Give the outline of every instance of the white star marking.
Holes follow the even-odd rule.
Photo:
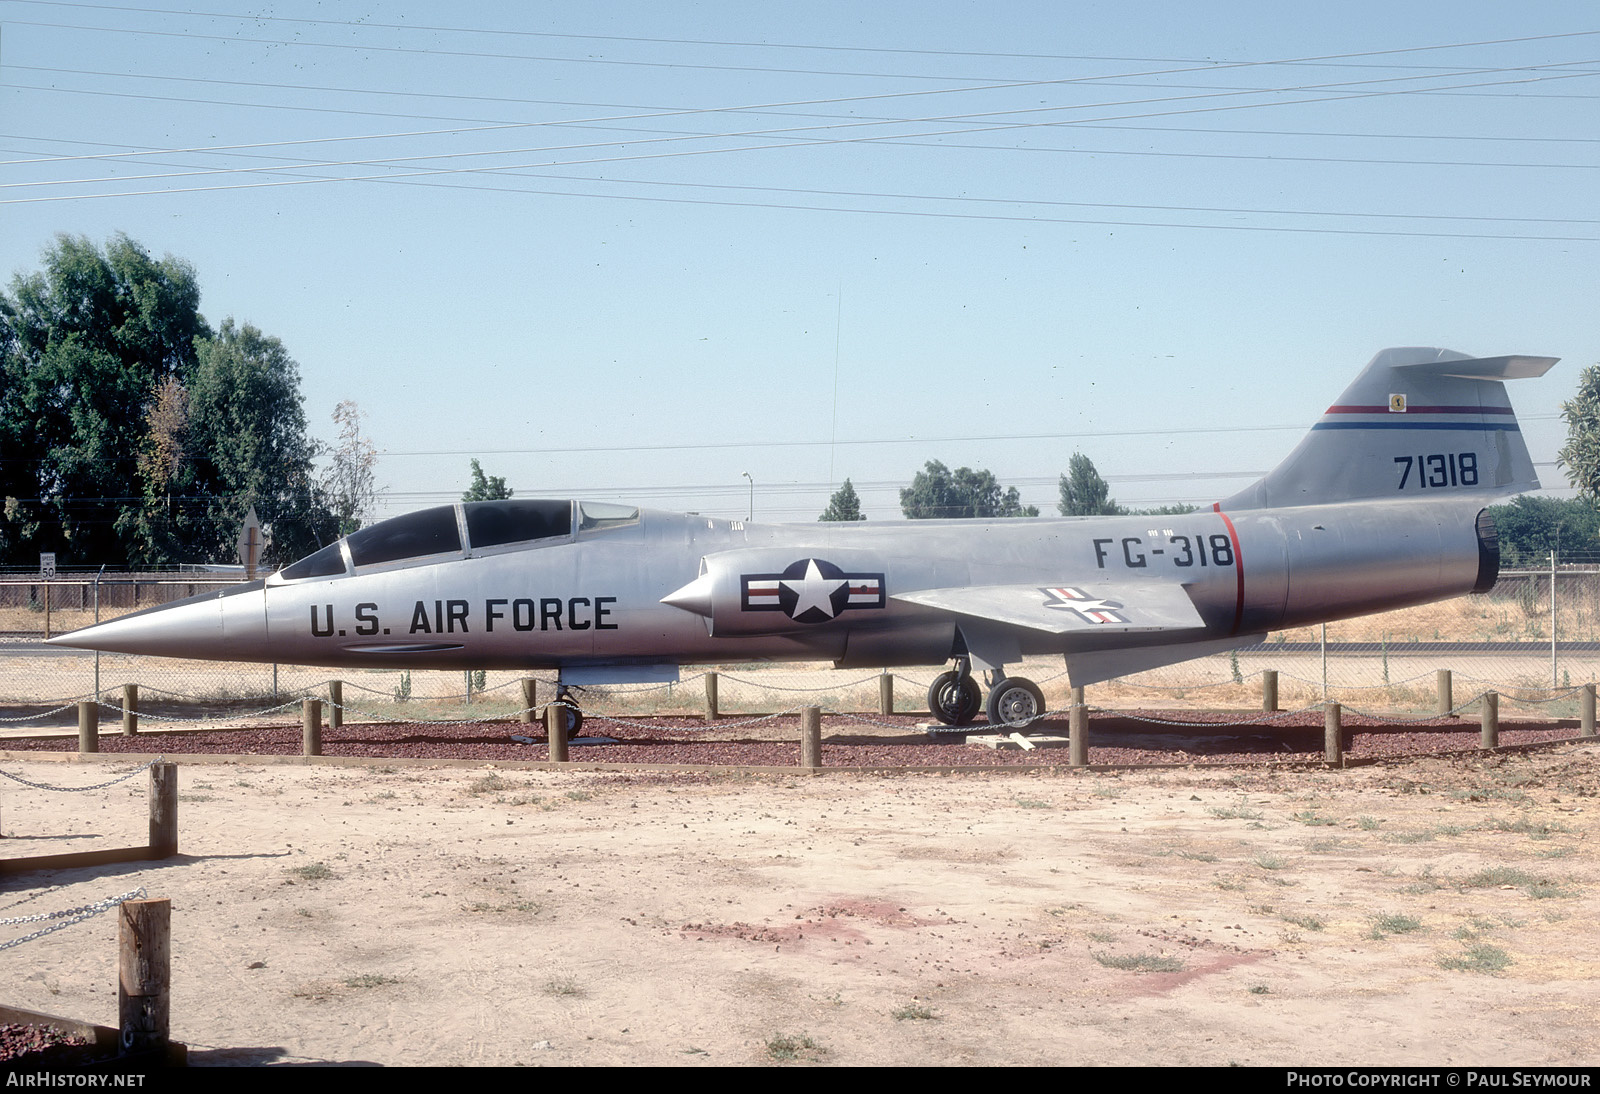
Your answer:
[[[848,583],[846,579],[827,579],[822,576],[815,559],[810,559],[803,580],[782,580],[783,585],[797,594],[798,599],[790,616],[796,618],[813,608],[820,610],[830,619],[835,615],[831,600],[832,594]]]

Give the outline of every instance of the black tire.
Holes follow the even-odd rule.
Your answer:
[[[982,705],[981,690],[975,680],[969,675],[960,675],[953,671],[948,671],[935,678],[928,691],[928,704],[930,712],[937,720],[946,725],[965,725],[970,723],[977,714]]]
[[[1003,678],[990,690],[986,705],[986,715],[991,725],[1018,728],[1027,726],[1044,714],[1046,707],[1042,692],[1031,680],[1020,678]]]
[[[578,732],[583,722],[582,711],[569,700],[558,700],[557,704],[565,708],[566,716],[565,738],[569,741],[579,735]]]

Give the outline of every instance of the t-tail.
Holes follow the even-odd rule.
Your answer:
[[[1506,495],[1539,489],[1540,485],[1502,380],[1542,376],[1559,358],[1526,356],[1476,358],[1437,348],[1392,348],[1379,352],[1285,460],[1258,482],[1218,504],[1221,511],[1280,508],[1375,499],[1441,498],[1453,495]]]

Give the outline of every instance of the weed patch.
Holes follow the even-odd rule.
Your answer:
[[[1414,917],[1398,914],[1381,914],[1373,917],[1373,925],[1367,937],[1374,939],[1382,939],[1391,934],[1407,934],[1423,930],[1422,922]]]
[[[1438,962],[1441,968],[1448,970],[1477,972],[1492,975],[1501,972],[1512,964],[1511,956],[1503,948],[1489,944],[1479,944],[1469,947],[1460,954],[1441,957]]]
[[[827,1055],[827,1050],[815,1042],[809,1035],[777,1035],[767,1040],[765,1046],[767,1054],[771,1059],[780,1062],[818,1061]]]
[[[287,872],[302,880],[312,881],[332,879],[335,875],[331,868],[319,861],[305,865],[291,868]]]
[[[1176,972],[1184,969],[1184,962],[1178,958],[1154,954],[1115,955],[1101,952],[1091,951],[1092,957],[1103,966],[1125,971],[1142,972]]]

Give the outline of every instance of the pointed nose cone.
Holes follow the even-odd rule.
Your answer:
[[[257,660],[268,652],[264,583],[258,581],[150,608],[50,639],[48,644],[109,652],[213,660]]]
[[[665,597],[661,598],[662,603],[709,618],[714,614],[713,597],[713,576],[709,573],[701,575],[695,580]]]

